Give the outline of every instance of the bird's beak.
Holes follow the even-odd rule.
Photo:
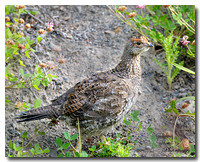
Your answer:
[[[145,46],[149,47],[153,47],[153,44],[150,43]]]

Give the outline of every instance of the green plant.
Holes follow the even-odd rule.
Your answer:
[[[149,139],[151,143],[154,148],[157,148],[158,146],[156,142],[157,140],[155,135],[153,134],[154,130],[151,126],[150,124],[148,128],[147,127],[147,132],[150,136]]]
[[[114,140],[116,139],[112,139],[108,138],[103,141],[104,142],[99,142],[99,149],[95,148],[97,147],[93,145],[90,149],[89,147],[89,151],[91,151],[92,156],[99,157],[129,157],[130,155],[130,150],[134,147],[129,144],[127,144],[127,146],[125,141],[120,140],[118,141]],[[101,152],[99,154],[99,150],[100,148]],[[126,144],[122,143],[125,142],[125,143]]]
[[[41,131],[39,131],[39,128],[35,127],[35,129],[34,133],[35,133],[34,137],[29,140],[30,137],[29,137],[27,132],[22,132],[20,131],[21,136],[22,140],[22,142],[20,146],[17,146],[13,141],[9,141],[9,150],[8,157],[40,157],[44,154],[49,153],[50,151],[48,147],[43,150],[40,146],[39,143],[37,143],[33,146],[32,147],[31,143],[37,136],[41,135],[45,135],[45,132]],[[25,139],[28,143],[25,145],[24,146],[25,141]],[[30,146],[29,150],[28,147],[28,146]],[[28,140],[30,141],[27,141]]]
[[[171,137],[170,137],[166,139],[165,143],[169,144],[171,145],[169,146],[174,148],[174,152],[173,156],[176,157],[182,157],[186,156],[181,153],[177,152],[178,150],[182,151],[186,149],[185,147],[184,149],[183,141],[187,141],[187,139],[183,139],[181,142],[181,139],[179,137],[175,136],[173,140]],[[195,153],[196,151],[193,144],[188,143],[187,150],[188,150],[187,153],[186,151],[187,157],[195,157]]]
[[[155,44],[163,47],[166,54],[167,70],[164,68],[166,64],[161,64],[157,59],[156,61],[161,67],[167,76],[168,83],[169,85],[169,89],[171,89],[171,85],[173,78],[179,73],[180,69],[193,74],[195,73],[193,71],[183,66],[183,61],[180,61],[180,63],[176,63],[178,55],[183,55],[187,52],[187,57],[191,58],[195,58],[195,10],[195,6],[181,5],[178,6],[174,5],[173,6],[169,5],[156,5],[152,6],[148,5],[142,5],[142,7],[138,6],[136,7],[141,9],[141,15],[139,15],[134,9],[131,13],[126,11],[127,7],[123,6],[120,7],[116,6],[114,11],[109,5],[108,7],[112,12],[114,14],[123,22],[131,27],[135,30],[142,35],[146,37],[154,40]],[[145,8],[149,13],[149,14],[144,15],[143,11],[145,6]],[[174,47],[174,50],[170,50],[169,47]],[[180,41],[182,46],[178,45]],[[174,70],[172,74],[173,68]],[[175,66],[175,68],[172,67]]]
[[[166,53],[166,57],[167,67],[165,64],[161,64],[159,60],[157,59],[155,59],[155,60],[160,67],[161,67],[165,74],[166,74],[169,87],[170,91],[172,87],[172,82],[173,80],[178,74],[180,70],[180,69],[176,67],[174,68],[173,64],[171,64],[176,62],[179,55],[178,46],[177,46],[179,42],[179,37],[178,36],[174,42],[173,37],[173,30],[170,35],[167,37],[166,38],[161,35],[160,36],[161,41],[162,39],[162,44]],[[183,65],[184,62],[183,61],[179,63],[179,65]]]
[[[73,136],[69,136],[71,135],[67,132],[64,132],[64,136],[67,140],[69,142],[63,143],[63,142],[58,136],[56,139],[56,144],[60,147],[56,149],[61,151],[61,153],[57,156],[60,157],[72,157],[71,152],[69,151],[64,152],[66,151],[64,150],[67,150],[69,147],[70,145],[74,152],[74,157],[88,157],[88,155],[85,151],[81,151],[81,149],[78,153],[78,150],[73,146],[72,141],[76,140],[78,138],[78,134],[74,134]],[[80,138],[79,139],[80,141]]]
[[[12,15],[14,18],[13,17],[14,22],[10,22],[10,18],[7,16],[6,17],[5,46],[5,61],[6,65],[5,69],[6,87],[7,88],[30,88],[32,85],[35,89],[39,90],[39,85],[41,84],[45,87],[53,80],[51,79],[56,77],[56,76],[50,73],[54,67],[53,65],[47,65],[41,62],[36,55],[34,50],[33,47],[37,45],[47,36],[49,32],[53,31],[53,24],[49,23],[47,28],[47,32],[44,31],[46,30],[41,29],[37,32],[40,33],[37,35],[35,40],[31,40],[29,36],[24,36],[23,32],[24,30],[28,30],[32,27],[28,24],[24,25],[24,20],[20,17],[21,13],[27,13],[26,9],[25,11],[23,4],[18,6],[5,6],[5,11],[6,15]],[[39,62],[40,67],[36,64],[36,73],[32,74],[27,72],[25,73],[23,68],[20,68],[17,73],[13,71],[13,66],[18,62],[22,67],[26,67],[26,64],[23,62],[27,62],[26,59],[31,59],[30,54],[31,52],[36,58]],[[46,69],[47,67],[48,71],[46,71],[45,67]],[[16,67],[18,64],[15,67],[16,70]],[[41,35],[44,34],[43,36]],[[18,74],[20,73],[21,75]]]

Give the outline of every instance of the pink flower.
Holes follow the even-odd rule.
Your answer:
[[[186,35],[185,36],[184,34],[183,39],[185,42],[188,38],[188,36]]]
[[[190,43],[190,41],[185,40],[183,41],[180,42],[184,45],[188,45],[186,44]]]
[[[53,23],[48,23],[47,27],[47,31],[53,32],[51,31],[55,30],[53,28]]]
[[[140,8],[141,9],[145,7],[145,5],[137,5],[136,8]]]
[[[55,60],[59,63],[66,63],[66,59],[61,59],[63,58],[59,59],[57,59]]]

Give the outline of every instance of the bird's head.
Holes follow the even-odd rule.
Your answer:
[[[142,53],[143,52],[150,50],[148,49],[154,46],[149,42],[148,41],[144,36],[138,36],[136,37],[132,37],[127,44],[124,51],[125,52],[130,55],[132,55],[136,56]]]

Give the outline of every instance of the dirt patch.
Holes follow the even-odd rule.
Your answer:
[[[32,103],[37,98],[42,99],[44,105],[50,104],[50,100],[60,95],[71,87],[76,83],[98,71],[105,71],[116,66],[120,60],[126,40],[135,32],[129,27],[123,23],[112,14],[106,6],[27,6],[33,8],[38,8],[42,13],[38,19],[48,22],[54,18],[55,31],[48,35],[41,45],[36,48],[36,54],[42,62],[53,61],[54,63],[57,58],[63,58],[68,61],[64,64],[60,64],[54,73],[59,77],[48,88],[38,91],[34,89],[6,89],[6,94],[13,103],[17,101],[23,101]],[[174,79],[172,91],[168,91],[167,79],[159,66],[154,62],[154,57],[164,58],[164,52],[156,54],[153,49],[141,55],[142,77],[142,94],[139,98],[135,106],[134,110],[140,110],[140,118],[143,123],[143,129],[135,134],[133,133],[134,139],[138,141],[138,146],[135,151],[142,157],[171,157],[173,150],[165,142],[165,138],[162,137],[162,133],[166,130],[173,131],[174,118],[169,119],[165,117],[165,109],[169,107],[170,101],[174,98],[186,97],[189,92],[190,96],[195,96],[195,77],[187,73],[182,72]],[[13,116],[20,111],[6,105],[6,152],[8,152],[8,143],[11,139],[18,145],[22,144],[19,131],[27,131],[30,135],[34,134],[34,130],[36,125],[42,128],[46,126],[48,122],[46,119],[38,121],[17,124]],[[40,136],[31,142],[34,143],[39,143],[42,148],[49,147],[51,151],[48,156],[53,157],[57,157],[58,153],[56,147],[55,141],[56,137],[61,137],[64,141],[63,134],[66,131],[74,132],[64,122],[60,122],[60,124],[45,130],[46,136]],[[191,143],[195,141],[195,126],[194,121],[187,119],[180,119],[179,125],[184,131],[187,138],[189,138]],[[158,148],[154,149],[150,144],[146,130],[150,123],[154,130],[157,138]],[[35,64],[39,64],[33,55],[31,61],[26,61],[27,70],[35,69]],[[83,144],[83,149],[87,150],[90,144]],[[135,6],[129,6],[129,10],[137,10]],[[55,52],[54,48],[59,48],[62,50],[59,53]],[[117,130],[114,129],[113,132],[108,133],[108,136],[112,136]],[[190,131],[185,131],[188,127]],[[36,29],[40,28],[39,24]],[[28,33],[31,37],[31,32]]]

